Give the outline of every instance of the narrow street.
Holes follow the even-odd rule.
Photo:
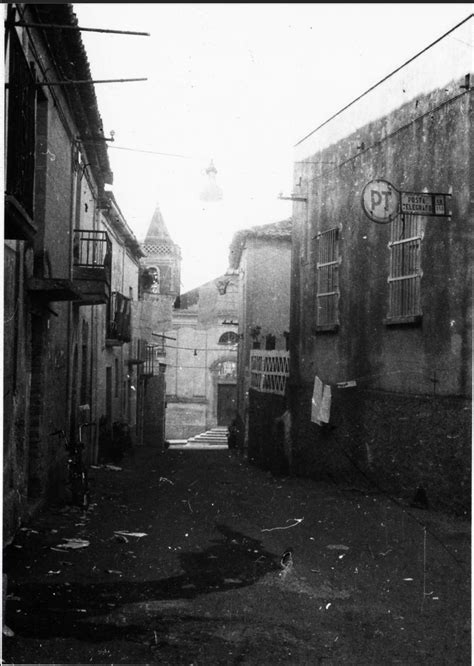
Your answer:
[[[470,660],[470,537],[469,524],[446,516],[401,506],[380,495],[357,488],[328,485],[305,479],[275,477],[248,464],[230,451],[210,445],[202,449],[169,449],[162,454],[152,447],[138,447],[117,466],[92,468],[93,505],[85,517],[70,507],[54,506],[22,529],[4,553],[4,571],[9,575],[5,622],[15,635],[3,638],[3,663],[243,664],[468,664]],[[281,566],[281,555],[291,548],[292,552]]]

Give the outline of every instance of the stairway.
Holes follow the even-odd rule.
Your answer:
[[[187,445],[193,445],[219,447],[223,447],[227,448],[227,436],[228,430],[227,426],[218,426],[216,427],[192,437],[187,440]]]

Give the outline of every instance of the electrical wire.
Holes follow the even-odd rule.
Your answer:
[[[399,133],[407,129],[420,120],[436,112],[448,104],[457,100],[470,92],[469,89],[444,101],[438,105],[430,109],[396,129],[379,140],[359,151],[338,164],[334,169],[328,169],[325,173],[328,175],[335,172],[342,167],[352,162],[364,154],[380,146],[387,141],[391,139]],[[308,183],[313,183],[320,180],[320,176],[315,176],[307,180]]]
[[[204,348],[194,347],[174,346],[166,344],[162,346],[172,349],[182,350],[199,351],[225,351],[223,350],[232,351],[237,351],[236,346],[224,346],[217,348],[210,348],[212,347]],[[162,345],[157,345],[160,347]]]
[[[108,148],[111,149],[127,151],[131,152],[142,153],[180,158],[185,159],[196,159],[186,155],[170,153],[154,151],[141,149],[129,148],[130,147],[115,146],[109,145]]]
[[[421,55],[441,41],[474,16],[472,13],[451,29],[408,60],[369,88],[367,90],[341,109],[308,134],[295,144],[297,146],[303,142],[336,117],[338,116],[354,104],[402,69]]]

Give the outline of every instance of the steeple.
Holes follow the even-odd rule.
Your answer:
[[[174,243],[168,230],[158,204],[153,215],[142,247],[146,255],[141,261],[141,292],[144,298],[155,300],[169,299],[174,300],[180,291],[180,269],[181,255],[179,246]]]
[[[157,205],[151,220],[145,240],[145,244],[152,243],[150,244],[169,241],[173,245],[173,243],[162,214],[158,204]]]

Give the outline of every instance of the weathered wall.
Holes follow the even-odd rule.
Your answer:
[[[284,396],[258,392],[250,388],[249,397],[249,421],[248,444],[248,459],[255,464],[276,474],[287,474],[290,470],[289,460],[285,453],[284,447],[283,434],[276,421],[285,412],[286,404]]]
[[[166,410],[166,440],[179,439],[187,439],[206,430],[206,420],[207,404],[205,400],[201,399],[189,399],[185,402],[180,402],[174,398],[168,398]]]
[[[471,388],[471,353],[470,216],[469,212],[472,109],[469,95],[462,92],[463,78],[403,104],[386,116],[307,157],[314,165],[295,164],[295,182],[308,197],[308,205],[295,203],[293,264],[291,349],[295,452],[299,472],[342,479],[353,475],[355,469],[341,449],[341,442],[391,491],[412,494],[420,482],[435,502],[452,504],[453,508],[466,507],[470,461],[469,399]],[[422,217],[421,266],[421,322],[395,326],[387,324],[390,224],[376,224],[366,217],[360,204],[363,187],[374,178],[384,178],[401,191],[452,193],[452,218]],[[339,309],[339,329],[323,332],[315,329],[315,262],[310,243],[317,233],[336,227],[340,228]],[[310,422],[311,391],[315,374],[334,389],[330,426],[321,428]],[[350,400],[338,398],[337,383],[355,379],[357,385]]]
[[[145,411],[146,417],[144,421],[143,436],[143,443],[147,446],[155,446],[162,450],[164,447],[164,426],[165,404],[165,377],[164,372],[151,377],[146,380],[145,393]]]
[[[275,336],[275,349],[286,350],[286,339],[283,332],[290,330],[291,239],[247,238],[240,260],[241,280],[239,300],[239,334],[241,338],[238,350],[238,364],[237,405],[239,414],[243,424],[242,434],[239,434],[239,448],[244,449],[249,441],[249,407],[248,402],[250,379],[249,365],[250,361],[250,354],[254,341],[252,333],[256,326],[260,326],[260,334],[258,340],[262,349],[265,349],[265,335],[270,334]]]
[[[3,374],[3,533],[4,544],[13,535],[25,510],[27,495],[28,479],[27,475],[28,457],[29,409],[31,366],[31,331],[28,313],[24,306],[24,279],[23,266],[27,262],[24,251],[24,242],[7,242],[4,247],[4,300],[3,305],[4,323]]]
[[[29,109],[34,116],[36,141],[27,147],[28,160],[35,149],[33,222],[37,230],[32,241],[6,241],[5,270],[5,302],[7,306],[4,345],[7,371],[4,378],[5,411],[9,414],[4,422],[5,453],[4,458],[4,540],[11,538],[19,524],[47,500],[65,494],[67,468],[64,442],[50,433],[60,429],[77,434],[77,422],[96,417],[96,405],[103,406],[103,387],[98,384],[98,357],[105,347],[106,305],[80,307],[70,301],[55,301],[50,292],[40,297],[29,291],[27,281],[32,277],[44,279],[43,286],[50,277],[69,281],[72,277],[73,256],[72,249],[73,230],[78,228],[96,230],[100,227],[98,199],[99,190],[105,180],[110,181],[106,153],[103,145],[77,141],[84,133],[97,134],[100,119],[91,87],[66,88],[45,86],[38,90],[35,108]],[[19,28],[17,30],[28,64],[34,63],[36,77],[56,80],[69,71],[71,79],[87,77],[88,65],[83,47],[75,33],[64,42],[57,32],[45,42],[44,30]],[[73,21],[71,6],[46,6],[22,5],[23,18],[35,23],[39,12],[50,12],[58,18],[54,23]],[[114,270],[125,276],[118,281],[124,289],[133,281],[136,269],[129,270],[115,254]],[[7,127],[7,133],[26,130],[22,116]],[[78,408],[85,403],[90,404],[91,413]],[[124,358],[120,355],[119,366],[122,373]],[[76,69],[86,73],[75,77]],[[10,57],[7,38],[6,59]],[[15,94],[13,85],[7,96]]]
[[[36,161],[34,203],[34,221],[37,231],[34,241],[6,242],[5,268],[5,297],[7,324],[4,330],[4,345],[7,373],[4,377],[5,410],[4,440],[7,444],[4,450],[4,539],[9,540],[21,521],[41,502],[61,486],[60,480],[65,474],[65,455],[62,444],[48,434],[53,430],[66,427],[69,364],[71,355],[68,340],[69,307],[67,303],[50,303],[50,312],[28,293],[27,280],[33,276],[70,278],[71,218],[74,206],[72,156],[72,145],[65,125],[74,126],[63,91],[56,91],[56,102],[49,88],[38,96],[36,123]],[[25,38],[23,42],[28,62],[40,60],[44,68],[54,72],[55,68],[41,40],[37,40],[34,52]],[[26,31],[18,29],[20,36]]]
[[[463,398],[431,395],[411,395],[355,388],[339,389],[333,387],[330,425],[319,426],[310,421],[312,385],[292,390],[292,413],[295,418],[293,424],[292,471],[296,474],[317,479],[348,483],[362,489],[376,487],[408,502],[412,501],[418,486],[423,486],[432,507],[451,510],[461,515],[469,514],[471,491],[471,401]]]
[[[377,372],[377,386],[390,390],[429,390],[431,373],[437,369],[440,393],[468,394],[470,390],[469,362],[470,342],[468,323],[470,306],[470,286],[467,277],[470,269],[469,242],[471,238],[469,210],[469,156],[471,112],[468,95],[439,107],[444,91],[435,91],[429,100],[423,100],[423,105],[435,108],[433,113],[419,117],[413,113],[410,123],[405,106],[394,113],[389,123],[397,126],[401,123],[407,125],[394,136],[380,140],[380,133],[388,120],[364,128],[317,156],[320,160],[343,163],[340,168],[321,172],[321,177],[308,182],[310,228],[299,227],[302,263],[301,278],[305,285],[301,307],[303,314],[301,328],[295,332],[301,343],[301,358],[310,360],[301,367],[301,376],[309,380],[314,373],[314,360],[317,353],[319,373],[332,381],[342,381]],[[392,327],[384,322],[388,309],[388,290],[390,225],[375,224],[364,215],[360,202],[360,195],[365,184],[375,177],[384,177],[402,190],[452,192],[452,218],[423,218],[424,236],[421,246],[423,325]],[[310,241],[314,234],[341,225],[340,303],[340,328],[336,334],[314,333],[314,287],[315,265],[311,253]],[[355,143],[364,140],[367,149],[360,155],[354,154]],[[400,360],[406,368],[406,373],[401,372]]]

